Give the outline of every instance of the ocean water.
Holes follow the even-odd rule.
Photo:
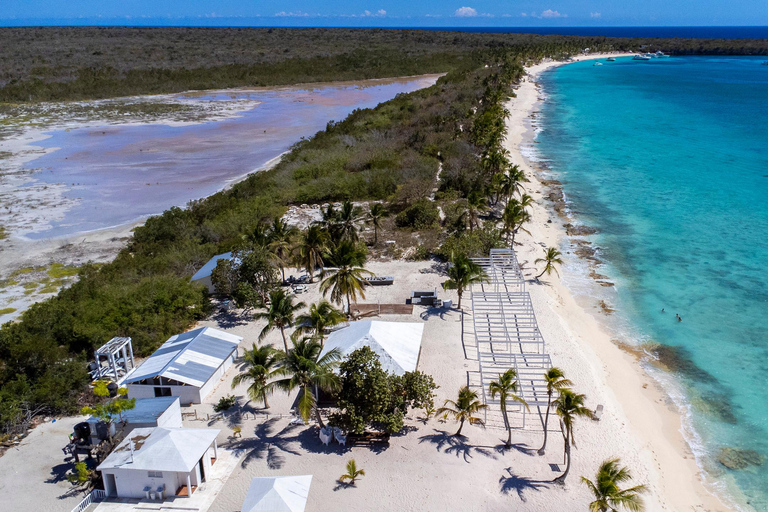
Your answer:
[[[606,292],[618,308],[610,324],[627,342],[655,342],[672,349],[665,359],[675,370],[674,381],[683,394],[681,401],[699,463],[709,472],[711,482],[747,502],[745,509],[768,510],[768,315],[768,69],[761,58],[682,57],[638,62],[626,57],[594,67],[592,60],[556,68],[542,75],[542,83],[547,99],[542,108],[535,151],[561,182],[575,219],[600,230],[592,239],[604,263],[599,270],[617,284]],[[723,447],[755,451],[750,455],[767,462],[736,471],[725,468],[716,461]]]

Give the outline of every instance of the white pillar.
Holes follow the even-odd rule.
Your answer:
[[[187,477],[187,483],[188,493],[188,497],[191,497],[192,491],[192,487],[190,474],[188,472]]]
[[[218,459],[217,446],[217,442],[215,438],[213,442],[214,454],[214,458],[217,459]]]

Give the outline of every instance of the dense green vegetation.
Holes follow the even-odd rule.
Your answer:
[[[78,282],[51,299],[31,307],[17,321],[0,327],[0,425],[5,432],[22,430],[34,414],[72,412],[88,380],[85,363],[93,348],[116,336],[131,336],[137,353],[146,356],[171,335],[184,330],[211,312],[206,288],[190,284],[189,277],[214,254],[256,246],[289,204],[350,200],[385,200],[394,219],[402,218],[403,230],[421,229],[425,241],[432,229],[434,244],[420,247],[418,256],[484,253],[503,243],[501,231],[478,220],[500,195],[508,195],[519,180],[501,148],[504,130],[504,102],[523,73],[522,62],[548,55],[569,55],[586,46],[601,48],[638,43],[603,39],[405,31],[303,30],[115,29],[0,29],[0,60],[6,73],[0,98],[30,99],[26,84],[37,83],[33,98],[85,97],[122,94],[146,79],[139,92],[154,91],[155,83],[174,91],[195,84],[200,87],[254,84],[253,76],[245,74],[233,81],[211,82],[214,66],[274,66],[282,72],[269,80],[284,81],[370,77],[429,71],[448,71],[433,87],[397,97],[373,109],[359,110],[309,139],[299,141],[274,169],[253,175],[228,190],[151,218],[136,231],[127,248],[109,265],[86,265],[79,270]],[[320,265],[317,258],[342,259],[322,242],[318,225],[298,236],[298,256],[310,272]],[[108,63],[118,67],[115,81],[91,80],[86,87],[73,89],[84,66],[92,71]],[[434,189],[446,215],[442,228],[432,228],[435,206],[430,199]],[[264,296],[266,289],[258,282],[245,282],[244,297]],[[277,256],[286,239],[270,238],[267,249]],[[330,67],[327,58],[348,61],[348,72]],[[292,388],[309,386],[309,375],[290,381]],[[300,77],[294,64],[299,54],[308,63]],[[255,254],[246,264],[263,267],[263,255]],[[181,73],[190,80],[166,81],[167,73]],[[237,269],[221,269],[222,275],[238,278]],[[335,220],[331,228],[344,230],[344,220]],[[54,37],[60,44],[41,43],[43,37]],[[353,258],[339,267],[357,268]],[[133,73],[144,77],[135,82],[125,78]],[[156,68],[141,68],[151,61]],[[742,48],[755,49],[750,41]]]
[[[465,65],[469,55],[499,49],[512,50],[536,59],[546,56],[572,54],[585,48],[625,50],[658,49],[677,54],[705,53],[724,54],[768,54],[768,42],[761,40],[624,39],[600,37],[544,36],[529,34],[508,34],[368,29],[204,28],[53,27],[34,28],[0,28],[0,102],[85,99],[227,87],[280,85],[308,82],[386,77],[455,70]]]

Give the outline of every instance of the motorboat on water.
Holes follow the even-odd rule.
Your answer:
[[[613,62],[617,60],[613,57],[609,57],[605,60],[608,62]]]
[[[655,58],[667,58],[670,56],[666,54],[665,54],[661,51],[657,51],[653,56]]]
[[[651,60],[651,57],[647,54],[638,54],[634,56],[632,60],[639,60],[644,61]]]
[[[599,62],[596,62],[592,65],[595,66],[600,66],[603,64]]]

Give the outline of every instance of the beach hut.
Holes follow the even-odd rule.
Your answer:
[[[217,255],[212,258],[191,277],[191,282],[203,284],[208,288],[209,293],[213,294],[215,290],[211,278],[212,271],[216,268],[219,260],[224,259],[233,260],[233,256],[231,252],[221,254]]]
[[[250,487],[241,508],[241,512],[304,512],[313,475],[302,475],[299,476],[257,477],[252,479]]]
[[[182,404],[202,403],[237,357],[237,347],[243,338],[210,327],[207,327],[172,336],[124,381],[130,398],[146,398],[168,396],[178,396]]]
[[[162,499],[168,496],[190,496],[207,478],[218,456],[216,438],[220,431],[216,429],[195,429],[156,427],[134,429],[96,469],[101,472],[107,496],[111,497],[137,499]]]
[[[348,327],[343,328],[331,333],[325,343],[321,356],[336,348],[345,357],[363,346],[367,346],[378,355],[383,369],[389,373],[399,375],[416,370],[420,355],[424,324],[407,322],[362,321],[350,322]]]

